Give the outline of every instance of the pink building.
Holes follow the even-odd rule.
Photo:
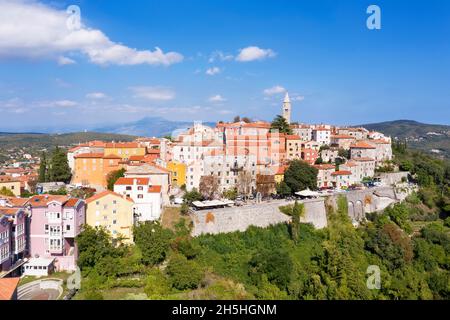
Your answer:
[[[75,238],[81,231],[81,227],[85,222],[85,203],[83,200],[66,196],[44,195],[30,197],[28,203],[30,210],[30,254],[31,258],[54,258],[55,269],[58,271],[63,270],[72,271],[76,269],[76,262],[78,254],[75,242]]]
[[[26,246],[26,240],[25,229],[26,217],[24,209],[20,208],[12,208],[4,202],[0,202],[0,274],[1,274],[10,270],[18,260],[24,258]]]

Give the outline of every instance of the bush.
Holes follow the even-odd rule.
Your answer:
[[[158,221],[146,221],[148,222],[141,223],[133,228],[133,233],[135,236],[135,242],[141,252],[142,256],[141,260],[143,264],[153,266],[165,260],[173,234],[170,230],[162,228]]]

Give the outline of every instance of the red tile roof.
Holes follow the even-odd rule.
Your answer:
[[[105,147],[108,148],[138,148],[139,146],[139,144],[135,142],[121,142],[117,143],[106,143]]]
[[[64,205],[64,207],[75,207],[79,201],[81,199],[75,198],[70,198]]]
[[[13,296],[13,295],[16,290],[20,280],[19,276],[15,278],[1,278],[0,281],[0,300],[11,300]]]
[[[102,153],[82,153],[84,154],[79,154],[74,156],[74,158],[103,158],[104,154]]]
[[[134,184],[134,180],[136,180],[137,185],[148,185],[149,183],[149,178],[131,178],[121,177],[116,181],[115,185],[132,185]]]
[[[119,194],[109,190],[106,190],[93,196],[87,199],[86,198],[86,203],[90,203],[99,199],[107,195],[112,195],[121,198],[123,198],[123,196]],[[133,203],[135,202],[131,199],[132,198],[127,197],[125,199]]]
[[[148,189],[148,192],[151,193],[160,193],[162,188],[160,185],[152,185],[154,186],[150,186]]]
[[[333,175],[351,175],[351,172],[350,171],[340,170],[338,171],[336,171],[331,174]]]
[[[351,145],[350,148],[361,149],[376,149],[376,147],[374,147],[374,146],[362,141],[360,141],[356,143]]]
[[[102,158],[107,159],[121,159],[121,157],[117,155],[111,154],[105,156]]]

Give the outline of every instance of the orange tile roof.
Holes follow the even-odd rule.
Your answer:
[[[331,135],[331,138],[338,139],[356,139],[356,138],[350,135]]]
[[[365,142],[361,141],[360,141],[356,143],[351,145],[350,148],[363,149],[375,149],[377,148]]]
[[[285,172],[288,168],[288,166],[280,166],[277,171],[276,174],[277,175],[281,175],[285,173]]]
[[[161,150],[159,149],[155,149],[152,148],[148,149],[147,153],[152,154],[160,154]]]
[[[117,155],[111,154],[107,155],[102,157],[105,159],[121,159],[121,157]]]
[[[15,179],[10,176],[2,175],[0,177],[0,182],[21,182],[17,179]]]
[[[390,144],[390,142],[386,140],[382,139],[373,139],[375,140],[371,140],[369,141],[377,144]]]
[[[117,143],[106,143],[105,146],[107,148],[138,148],[139,146],[139,144],[135,142],[121,142]]]
[[[14,197],[0,196],[0,199],[6,199],[9,203],[11,205],[15,207],[21,207],[25,205],[29,200],[29,198],[18,198]]]
[[[336,171],[331,174],[333,175],[351,175],[351,172],[350,171],[342,170],[338,170],[340,171]]]
[[[79,154],[73,157],[76,158],[103,158],[104,154],[102,153],[82,153],[84,154]]]
[[[46,206],[47,206],[49,202],[56,201],[62,203],[60,204],[64,204],[69,198],[68,196],[60,195],[37,195],[30,198],[28,203],[33,207]]]
[[[160,193],[162,188],[160,185],[152,185],[154,186],[150,186],[148,189],[148,192],[151,193]]]
[[[121,198],[123,198],[123,196],[119,194],[109,190],[106,190],[93,196],[87,199],[86,198],[86,203],[90,203],[99,199],[107,195],[112,195]],[[133,203],[135,202],[131,199],[132,198],[127,197],[125,199]]]
[[[75,207],[79,201],[81,199],[75,198],[70,198],[64,205],[64,207]]]
[[[286,139],[289,140],[299,140],[301,139],[299,135],[286,135]]]
[[[137,185],[148,185],[149,183],[149,178],[131,178],[121,177],[116,181],[115,185],[132,185],[134,184],[134,180],[136,180]]]
[[[335,165],[329,164],[319,164],[315,165],[312,165],[316,168],[320,170],[329,170],[333,169],[333,170],[335,169]]]
[[[16,290],[20,280],[19,276],[15,278],[1,278],[0,281],[0,300],[11,300],[13,296],[13,295]]]
[[[130,156],[129,159],[131,161],[141,161],[145,158],[144,157],[143,155],[132,155],[134,156]]]

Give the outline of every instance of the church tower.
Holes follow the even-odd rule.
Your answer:
[[[287,91],[283,102],[283,107],[282,114],[283,116],[286,120],[289,125],[291,122],[291,102]]]

